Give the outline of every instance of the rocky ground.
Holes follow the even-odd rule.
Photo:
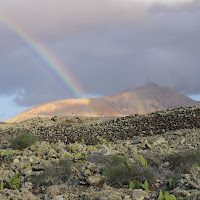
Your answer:
[[[115,200],[148,200],[167,199],[200,200],[200,131],[199,127],[179,128],[175,130],[168,130],[155,134],[145,135],[144,133],[147,129],[139,134],[124,138],[118,137],[111,141],[105,137],[99,137],[95,144],[87,142],[89,138],[83,136],[79,141],[71,142],[59,141],[55,142],[39,140],[34,144],[24,149],[20,150],[16,149],[11,146],[13,138],[11,134],[13,129],[15,137],[20,130],[20,127],[29,127],[29,131],[32,123],[34,128],[37,120],[38,127],[52,126],[47,123],[55,123],[53,125],[61,128],[66,127],[78,127],[77,130],[84,126],[84,122],[77,119],[66,122],[49,119],[44,123],[43,119],[35,119],[35,121],[30,120],[20,124],[1,124],[0,156],[0,199],[4,200],[11,199],[16,200],[53,199],[57,200],[68,199]],[[100,121],[96,122],[90,121],[88,126],[102,126],[101,124],[117,123],[119,121],[115,120],[112,122],[104,122]],[[198,119],[199,115],[194,116],[195,125],[199,123]],[[128,129],[127,123],[124,123],[125,128]],[[161,190],[165,198],[161,198]],[[130,189],[130,182],[134,185]],[[176,114],[172,115],[176,119]],[[185,123],[185,118],[181,118]],[[171,196],[167,197],[168,192]],[[129,116],[126,120],[130,120]],[[42,120],[39,124],[38,120]]]

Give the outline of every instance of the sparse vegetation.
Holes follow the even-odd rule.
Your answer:
[[[127,159],[126,157],[122,157],[116,156],[111,159],[108,166],[106,166],[106,169],[104,169],[103,173],[107,178],[109,184],[114,186],[118,186],[127,185],[133,180],[138,182],[139,183],[143,183],[147,180],[150,184],[151,183],[154,181],[155,175],[152,169],[143,165],[138,162],[131,163],[129,164]]]
[[[178,153],[171,155],[167,158],[167,160],[170,164],[170,169],[178,172],[182,174],[183,173],[190,173],[191,169],[194,165],[198,165],[200,162],[200,150],[192,151],[191,149],[190,151],[186,151]]]
[[[15,149],[22,150],[34,144],[38,141],[38,137],[27,133],[24,133],[10,140],[11,146],[11,147]]]
[[[46,168],[45,169],[42,174],[37,176],[33,178],[32,182],[36,187],[45,186],[57,185],[63,183],[64,183],[69,179],[71,171],[72,163],[72,161],[66,160],[60,160],[58,163],[54,162],[48,167]]]
[[[110,156],[98,154],[92,154],[87,156],[89,157],[86,159],[88,162],[94,163],[99,165],[103,165],[105,166],[109,165],[109,161],[111,160],[113,156]]]

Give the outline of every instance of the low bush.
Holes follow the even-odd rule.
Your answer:
[[[58,185],[62,183],[63,183],[67,182],[71,174],[71,171],[72,161],[66,160],[61,160],[57,163],[55,162],[50,165],[49,167],[45,168],[45,169],[42,174],[37,176],[33,178],[32,182],[35,187],[45,186]]]
[[[139,162],[136,162],[129,164],[126,157],[122,157],[116,156],[118,157],[113,157],[109,163],[103,171],[103,174],[106,176],[108,183],[109,184],[113,186],[118,186],[129,185],[130,181],[136,181],[140,183],[145,183],[143,182],[148,181],[148,183],[152,183],[154,181],[155,177],[155,175],[152,168],[143,165]]]
[[[170,169],[176,171],[180,173],[190,173],[191,169],[194,165],[196,165],[200,164],[200,150],[195,150],[197,151],[189,151],[181,152],[171,155],[167,157],[167,160],[170,164]]]
[[[161,162],[161,159],[157,156],[153,154],[149,153],[142,153],[142,155],[147,162],[148,165],[154,167],[159,167]]]
[[[97,153],[89,155],[87,159],[85,160],[90,162],[103,166],[102,165],[104,166],[104,169],[109,168],[110,164],[112,166],[123,163],[125,161],[127,161],[127,158],[122,156],[112,155],[108,155],[96,154]]]
[[[24,133],[10,140],[11,146],[12,147],[15,149],[22,150],[34,144],[38,141],[38,137],[37,137],[30,134]]]

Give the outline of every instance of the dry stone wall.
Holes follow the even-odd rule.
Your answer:
[[[157,134],[162,134],[168,131],[172,130],[200,128],[200,107],[188,107],[186,108],[179,108],[171,110],[164,111],[160,111],[147,115],[129,116],[120,118],[106,122],[95,124],[84,125],[84,123],[79,125],[69,125],[71,124],[56,126],[55,124],[47,125],[44,123],[37,123],[37,119],[33,121],[35,122],[28,126],[23,125],[23,123],[19,124],[15,124],[15,126],[9,126],[3,129],[0,126],[0,133],[2,134],[17,135],[23,132],[34,134],[39,136],[41,140],[44,140],[50,142],[55,142],[59,140],[65,143],[70,143],[76,141],[80,142],[83,138],[89,144],[93,144],[98,142],[100,138],[104,138],[109,141],[113,141],[116,139],[130,139],[137,135],[143,136],[147,136]]]

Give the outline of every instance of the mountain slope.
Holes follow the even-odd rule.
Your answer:
[[[73,99],[51,102],[39,105],[35,107],[25,111],[21,113],[15,117],[6,121],[10,123],[19,122],[32,117],[41,116],[41,117],[48,116],[72,116],[73,112],[76,116],[91,117],[100,117],[103,115],[106,117],[118,117],[126,115],[141,114],[145,114],[153,112],[159,110],[164,110],[170,108],[183,107],[195,105],[200,107],[200,102],[195,101],[171,88],[155,85],[157,84],[149,84],[149,85],[130,90],[113,95],[99,98],[81,99]]]

